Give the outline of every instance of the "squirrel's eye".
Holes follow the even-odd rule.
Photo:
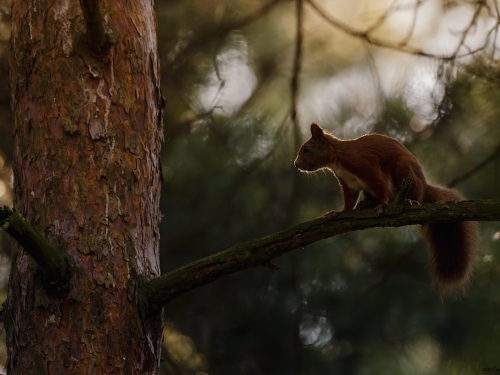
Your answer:
[[[309,146],[304,146],[303,151],[305,153],[309,152],[310,149]]]

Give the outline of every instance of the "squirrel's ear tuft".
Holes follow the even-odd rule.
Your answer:
[[[324,136],[324,132],[322,128],[316,123],[313,122],[310,127],[312,136],[314,138],[320,138]]]

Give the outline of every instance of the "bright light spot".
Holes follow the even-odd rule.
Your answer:
[[[249,64],[249,48],[247,42],[241,37],[235,36],[237,39],[238,49],[234,49],[226,50],[217,55],[216,62],[218,68],[219,76],[216,71],[212,72],[206,86],[201,89],[199,95],[199,102],[203,112],[207,112],[211,110],[215,110],[219,113],[228,116],[242,106],[255,89],[257,80],[255,75]]]
[[[435,28],[436,32],[434,38],[430,38],[423,50],[441,55],[449,55],[454,53],[458,46],[465,30],[470,23],[474,15],[476,8],[470,4],[465,4],[452,8],[443,14],[439,23],[439,26]],[[489,29],[494,21],[490,18],[482,17],[478,17],[476,24],[470,29],[464,42],[460,49],[459,55],[467,53],[483,45]]]
[[[412,68],[406,72],[406,78],[402,74],[399,78],[405,81],[404,97],[409,108],[416,113],[421,120],[421,126],[426,127],[425,122],[430,122],[435,119],[438,115],[436,107],[436,103],[440,101],[445,94],[445,89],[442,82],[439,80],[437,72],[439,68],[435,62],[422,59],[417,59],[412,62]],[[413,125],[417,130],[419,127],[418,123],[414,123]]]
[[[413,116],[410,121],[410,126],[412,130],[418,133],[426,129],[427,125],[421,118],[417,116]]]
[[[440,2],[434,1],[425,1],[421,2],[407,1],[397,2],[401,7],[399,11],[395,12],[391,15],[389,15],[387,28],[382,28],[386,33],[380,37],[386,40],[391,39],[397,41],[401,41],[409,37],[410,45],[418,47],[421,41],[427,36],[434,33],[438,23],[442,14]]]
[[[331,327],[329,323],[325,317],[317,317],[306,314],[303,320],[300,325],[300,337],[304,345],[322,346],[326,344],[331,340],[333,336],[333,332]]]
[[[494,234],[492,239],[495,241],[498,240],[500,240],[500,231],[498,232],[497,232]]]
[[[406,347],[407,355],[400,360],[401,365],[406,371],[404,372],[419,373],[434,373],[437,369],[439,364],[440,354],[441,354],[439,344],[430,337],[424,335],[417,338]]]
[[[0,255],[0,288],[3,289],[7,287],[9,277],[10,269],[10,258],[6,256],[2,255]],[[0,301],[3,302],[1,298],[1,293],[0,296]]]
[[[0,198],[1,198],[5,195],[7,191],[7,187],[4,181],[0,180]]]
[[[494,260],[494,256],[493,254],[490,254],[483,256],[483,261],[486,262],[492,262]]]
[[[301,96],[299,111],[305,121],[304,134],[308,133],[309,125],[312,121],[318,122],[328,130],[336,132],[338,126],[342,126],[341,132],[335,134],[341,138],[352,138],[369,132],[374,116],[379,104],[377,90],[371,70],[365,66],[357,66],[332,77],[315,83],[308,88]],[[352,112],[349,119],[342,118],[346,107]]]
[[[346,280],[337,273],[333,278],[330,283],[330,289],[335,291],[336,290],[340,290],[347,289],[347,285]]]
[[[163,335],[164,339],[163,344],[169,355],[169,357],[175,364],[181,368],[184,368],[203,374],[203,370],[207,368],[206,360],[203,354],[198,352],[194,343],[189,336],[184,335],[170,324],[166,324],[163,331]]]

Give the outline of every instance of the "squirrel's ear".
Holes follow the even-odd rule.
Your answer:
[[[316,123],[313,122],[310,127],[312,136],[314,138],[320,138],[324,136],[324,132],[322,128]]]

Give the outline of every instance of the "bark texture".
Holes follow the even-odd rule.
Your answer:
[[[160,87],[153,2],[149,0],[120,1],[100,0],[105,30],[111,45],[108,56],[96,58],[86,45],[85,25],[79,0],[45,1],[13,1],[10,72],[11,100],[15,118],[14,168],[15,172],[15,206],[28,221],[58,249],[68,253],[74,261],[73,275],[65,287],[55,289],[45,284],[35,263],[18,245],[13,246],[13,264],[4,316],[9,357],[7,367],[8,374],[158,374],[162,326],[161,313],[145,319],[138,306],[139,291],[143,283],[159,275],[159,203],[161,174],[159,156],[162,133]]]

